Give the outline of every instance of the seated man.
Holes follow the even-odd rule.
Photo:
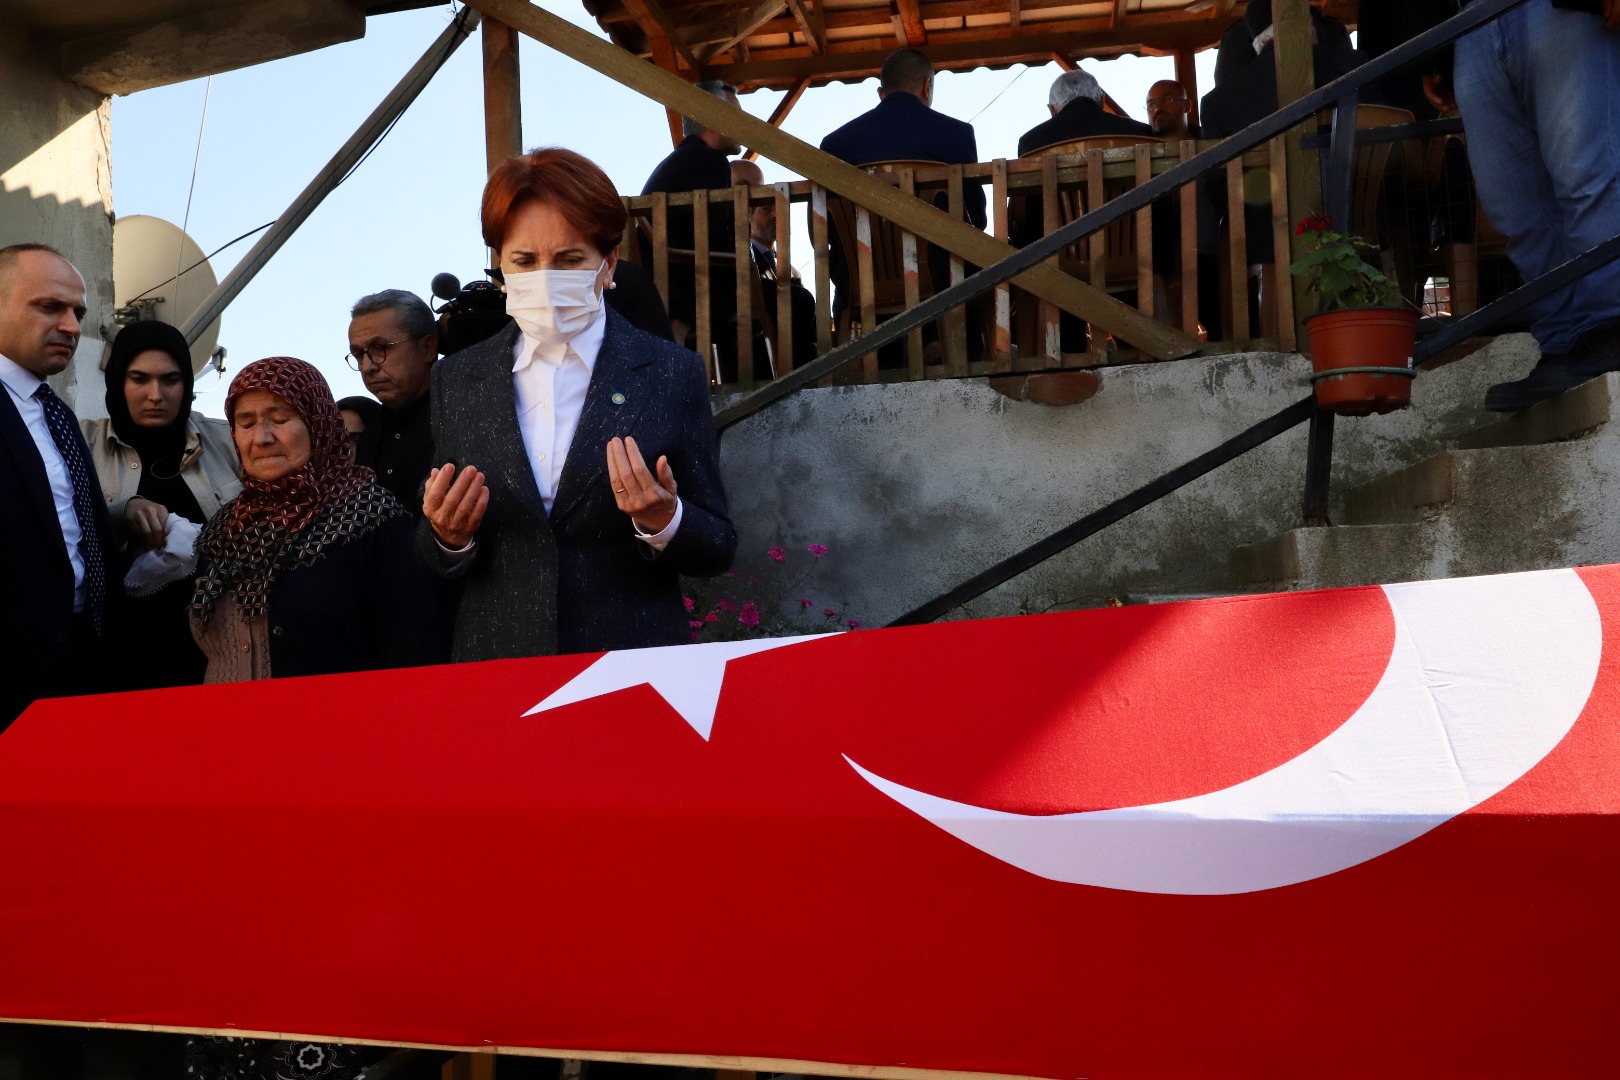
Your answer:
[[[1079,68],[1059,75],[1050,88],[1048,107],[1052,117],[1028,131],[1018,140],[1018,152],[1021,157],[1030,156],[1051,145],[1076,139],[1097,136],[1132,136],[1151,137],[1154,133],[1149,126],[1129,118],[1108,113],[1103,107],[1104,92],[1093,74]]]
[[[969,164],[977,162],[976,139],[972,125],[933,111],[933,67],[926,55],[916,49],[902,49],[888,55],[881,68],[878,105],[832,132],[821,141],[820,149],[852,165],[861,166],[877,162],[899,160],[933,161],[949,164]],[[833,312],[836,318],[848,301],[848,271],[836,233],[831,242],[831,274],[836,287]],[[966,184],[963,191],[965,218],[981,230],[987,222],[985,193],[979,184]],[[937,287],[949,282],[949,255],[930,245],[928,249],[930,272]],[[937,197],[936,206],[945,207],[944,195]]]
[[[784,279],[789,283],[792,311],[793,366],[801,366],[815,358],[817,351],[816,305],[813,295],[803,286],[791,265],[778,266],[776,254],[777,215],[775,205],[752,207],[748,217],[750,233],[750,248],[754,264],[760,276],[762,293],[770,319],[775,320],[778,283]],[[730,168],[734,183],[758,187],[765,183],[760,165],[752,161],[739,160],[731,163]],[[772,376],[781,372],[784,366],[777,364]],[[777,342],[773,341],[770,348],[777,348]]]
[[[1154,135],[1170,142],[1201,138],[1198,128],[1189,123],[1189,101],[1186,87],[1174,80],[1160,80],[1150,87],[1146,101],[1149,127]]]
[[[730,187],[732,183],[728,158],[743,149],[736,139],[686,116],[682,126],[684,140],[656,166],[643,187],[642,195],[658,192],[675,193]],[[730,261],[734,253],[733,208],[728,204],[710,208],[708,219],[708,250],[726,256],[726,264],[710,263],[710,336],[720,352],[721,381],[729,381],[735,371],[736,333],[735,277]],[[671,258],[667,310],[679,342],[696,326],[696,290],[695,267],[685,258]],[[667,219],[667,242],[672,251],[692,251],[695,241],[694,215],[690,207],[670,207]],[[698,82],[696,87],[738,108],[736,89],[717,79]],[[651,266],[650,247],[644,244],[644,264]]]

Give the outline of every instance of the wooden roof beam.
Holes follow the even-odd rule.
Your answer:
[[[809,79],[801,79],[787,91],[783,98],[773,110],[767,121],[772,128],[780,128],[791,111],[808,87]],[[745,160],[754,161],[760,156],[759,149],[749,148],[744,155]]]
[[[666,39],[677,55],[694,73],[701,71],[702,65],[658,0],[623,0],[625,6],[634,16],[650,40],[659,37]]]
[[[938,69],[956,63],[992,64],[1020,62],[1044,63],[1056,52],[1068,54],[1082,43],[1087,53],[1143,49],[1142,30],[1134,24],[1110,31],[1104,19],[1089,19],[1061,24],[1037,33],[1009,34],[1005,27],[934,33],[925,50]],[[891,48],[872,49],[864,42],[854,48],[814,55],[797,48],[756,51],[756,58],[748,62],[710,64],[710,72],[739,86],[781,83],[808,77],[815,81],[845,78],[864,78],[878,70]],[[1177,26],[1160,27],[1153,43],[1155,49],[1204,48],[1219,38],[1219,30],[1204,19]]]
[[[893,0],[892,5],[901,27],[904,44],[911,47],[919,47],[927,43],[927,32],[918,0]]]
[[[735,25],[735,32],[717,42],[695,47],[698,60],[706,62],[710,57],[728,51],[787,9],[787,0],[759,0],[753,7],[740,14]]]
[[[787,5],[799,27],[812,54],[820,56],[826,52],[825,14],[822,9],[823,0],[817,0],[817,17],[813,22],[806,8],[806,0],[786,0]]]

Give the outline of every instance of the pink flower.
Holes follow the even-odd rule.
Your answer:
[[[685,609],[689,613],[695,611],[695,602],[693,598],[688,596],[683,596],[683,601]]]
[[[861,627],[860,621],[852,619],[847,621],[847,625],[850,630],[859,630]]]
[[[822,614],[827,617],[834,617],[838,614],[836,610],[831,608],[824,608]]]
[[[800,603],[802,608],[807,609],[813,606],[813,601],[807,598],[801,598],[798,602]]]
[[[720,599],[716,605],[719,610],[728,612],[732,612],[736,610],[736,606],[732,602],[727,599]]]
[[[738,616],[738,620],[742,625],[753,628],[758,626],[760,619],[759,609],[751,603],[744,605]]]
[[[704,621],[710,623],[718,621],[718,613],[711,611],[707,616],[706,614]]]
[[[690,631],[690,637],[693,642],[697,642],[700,638],[700,634],[696,631]]]
[[[699,630],[704,626],[704,622],[701,620],[689,620],[689,627],[694,630]]]
[[[784,562],[787,554],[785,549],[779,546],[772,546],[767,551],[767,555],[774,561],[778,563]]]
[[[819,557],[827,553],[828,549],[826,545],[818,544],[810,544],[807,550],[814,556]]]

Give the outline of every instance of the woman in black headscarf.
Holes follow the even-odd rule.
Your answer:
[[[107,419],[80,422],[111,514],[134,556],[143,551],[187,547],[183,542],[169,543],[169,535],[181,520],[199,526],[241,491],[239,461],[225,421],[192,415],[193,374],[189,347],[175,326],[146,320],[124,328],[115,339],[105,369]],[[188,612],[194,582],[189,577],[166,584],[147,595],[133,595],[113,635],[113,685],[125,690],[201,683],[205,659],[190,635]]]

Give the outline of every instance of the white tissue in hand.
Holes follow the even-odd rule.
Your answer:
[[[124,580],[125,591],[129,596],[140,597],[151,595],[166,586],[189,577],[195,568],[196,560],[194,549],[195,542],[201,530],[200,526],[176,514],[170,513],[165,524],[165,544],[163,548],[147,550],[135,558]]]

